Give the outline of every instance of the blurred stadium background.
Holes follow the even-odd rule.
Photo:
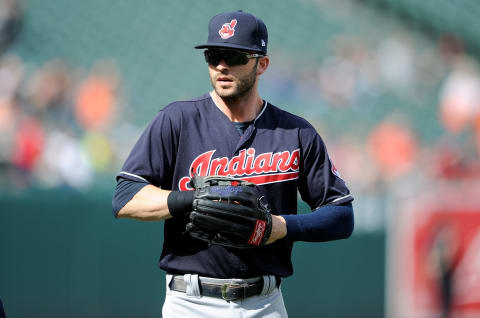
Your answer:
[[[192,47],[204,41],[210,16],[222,11],[242,9],[260,16],[268,26],[271,66],[260,82],[261,95],[274,104],[308,119],[323,136],[334,162],[353,191],[356,222],[355,234],[349,240],[324,244],[297,243],[293,253],[295,275],[283,283],[286,305],[291,317],[480,317],[480,205],[478,201],[480,174],[480,77],[478,61],[480,50],[480,2],[473,0],[353,0],[241,1],[234,4],[223,1],[112,1],[0,0],[0,292],[8,317],[160,317],[164,293],[164,275],[156,266],[162,243],[162,225],[112,219],[110,202],[115,184],[115,176],[141,131],[157,111],[172,101],[198,96],[211,89],[202,53]]]

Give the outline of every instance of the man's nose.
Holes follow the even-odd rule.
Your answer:
[[[219,64],[215,67],[219,70],[224,70],[229,68],[229,65],[223,60],[225,59],[221,59],[219,62]]]

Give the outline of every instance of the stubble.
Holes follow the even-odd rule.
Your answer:
[[[251,91],[254,86],[256,82],[256,73],[257,71],[258,59],[251,72],[236,81],[237,85],[235,90],[228,92],[221,90],[217,89],[213,78],[211,81],[212,85],[218,96],[227,101],[235,101],[240,99],[245,96]]]

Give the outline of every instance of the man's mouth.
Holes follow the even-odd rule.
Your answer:
[[[231,78],[223,76],[221,76],[217,78],[217,81],[222,83],[226,83],[233,82],[233,80]]]

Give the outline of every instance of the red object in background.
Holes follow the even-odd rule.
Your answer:
[[[98,129],[105,126],[111,118],[114,111],[115,99],[114,87],[110,80],[107,79],[100,76],[92,76],[83,83],[79,89],[76,101],[76,108],[75,108],[77,119],[82,126],[87,129]]]
[[[457,147],[453,142],[439,147],[435,151],[431,161],[431,170],[434,178],[438,178],[446,180],[475,180],[480,178],[480,163],[478,159],[469,157],[462,149]],[[476,137],[480,138],[480,134]],[[477,140],[480,142],[480,139]]]
[[[441,178],[448,179],[459,179],[464,177],[467,173],[467,164],[462,157],[463,154],[456,150],[452,148],[447,147],[443,147],[438,150],[435,160],[432,163],[434,170],[435,175]]]
[[[33,118],[26,118],[21,122],[15,135],[15,139],[14,150],[12,154],[12,163],[21,168],[27,170],[32,170],[35,164],[42,152],[44,147],[44,130],[39,121]]]
[[[475,212],[458,210],[460,211],[437,211],[432,213],[428,219],[416,226],[414,236],[414,290],[421,292],[425,296],[415,298],[415,307],[419,309],[426,306],[432,309],[441,307],[442,291],[442,275],[451,275],[451,306],[451,310],[459,312],[470,309],[476,310],[480,315],[480,211]]]
[[[368,144],[370,152],[384,174],[390,177],[394,177],[402,174],[408,171],[413,166],[417,149],[416,141],[413,135],[408,128],[392,122],[385,121],[383,122],[373,129],[368,138]]]
[[[389,264],[388,286],[389,299],[388,318],[413,318],[452,317],[459,318],[480,317],[480,204],[472,202],[472,193],[463,193],[454,199],[452,193],[436,196],[433,205],[421,207],[420,203],[405,211],[398,211],[393,221],[391,229],[394,233],[389,240]]]

